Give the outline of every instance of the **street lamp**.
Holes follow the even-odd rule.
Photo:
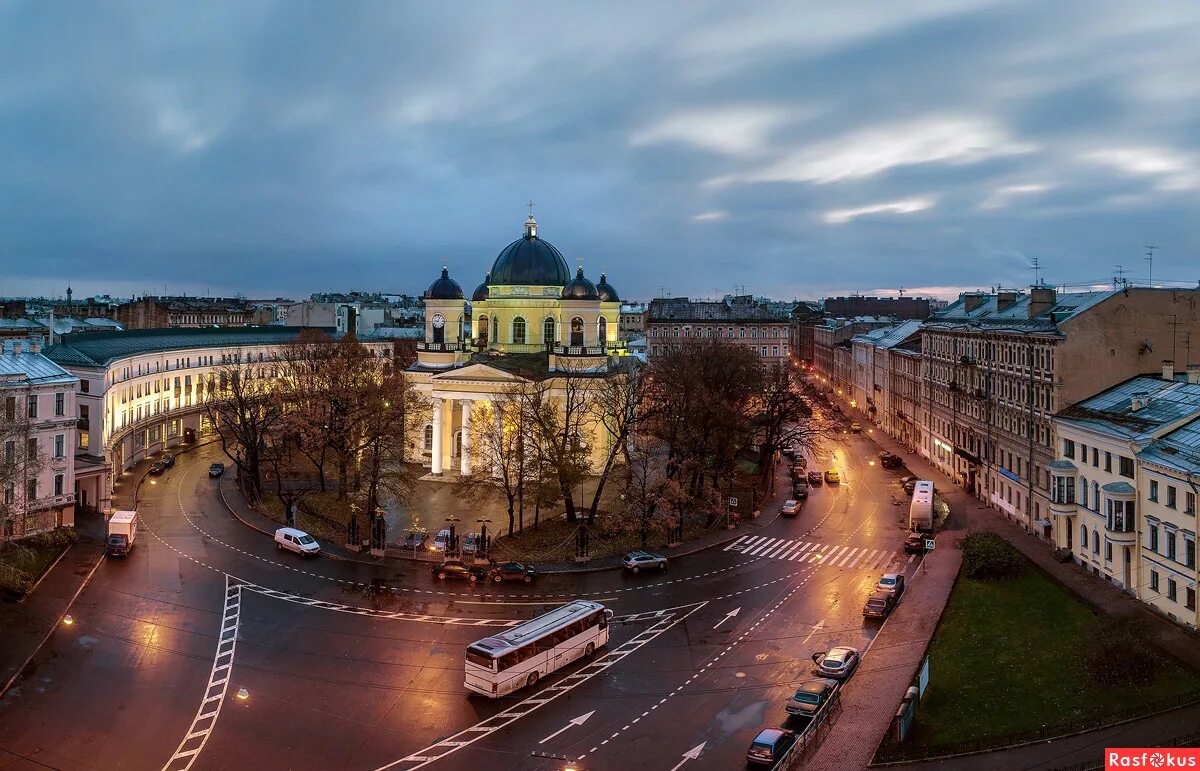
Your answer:
[[[488,554],[488,537],[486,528],[487,524],[491,524],[490,518],[482,517],[475,520],[480,526],[480,541],[477,547],[477,556],[481,551],[485,560]]]
[[[457,552],[457,540],[455,523],[462,521],[456,516],[453,515],[446,517],[445,522],[448,526],[450,532],[447,547],[448,552],[452,551]]]

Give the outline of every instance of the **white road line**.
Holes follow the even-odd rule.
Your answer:
[[[728,551],[733,550],[738,546],[740,550],[740,545],[745,542],[748,536],[741,536],[736,540],[732,543],[724,548],[723,551]]]
[[[781,539],[775,538],[770,538],[758,545],[746,553],[752,556],[760,555],[770,548],[770,547]]]
[[[856,547],[852,549],[838,562],[837,566],[840,567],[846,566],[849,562],[861,549]]]
[[[242,584],[233,581],[226,575],[225,601],[221,629],[207,688],[189,729],[173,755],[163,766],[163,771],[186,771],[191,768],[206,744],[208,738],[216,724],[228,689],[229,675],[234,659],[239,625]]]
[[[794,546],[795,541],[790,540],[785,540],[767,556],[773,559],[778,557],[782,552]]]
[[[779,556],[779,559],[784,560],[788,558],[791,554],[795,552],[803,546],[804,541],[796,540],[792,546]]]
[[[814,548],[818,544],[814,543],[805,543],[798,551],[789,557],[789,561],[793,561],[800,557],[803,560],[804,555]]]
[[[407,771],[423,767],[481,739],[531,713],[611,667],[644,645],[707,605],[707,601],[698,604],[686,613],[668,616],[651,628],[655,634],[636,646],[631,646],[627,643],[603,658],[584,667],[584,670],[593,670],[585,677],[577,680],[569,686],[556,685],[544,690],[509,709],[511,713],[527,703],[533,705],[517,716],[500,720],[498,716],[487,719],[410,755],[379,767],[376,771],[397,768]]]

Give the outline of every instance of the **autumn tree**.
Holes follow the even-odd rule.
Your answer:
[[[518,510],[523,502],[525,487],[533,473],[537,455],[528,416],[524,410],[523,384],[515,384],[503,389],[490,403],[492,413],[473,422],[471,446],[473,474],[459,477],[456,491],[460,496],[470,499],[481,500],[490,493],[499,492],[507,500],[508,534],[512,535],[517,529]]]
[[[594,522],[603,492],[617,459],[623,455],[627,463],[630,461],[629,448],[634,436],[654,413],[655,402],[649,398],[649,383],[644,365],[634,359],[628,358],[621,361],[606,379],[599,380],[588,401],[592,424],[602,429],[608,441],[608,447],[588,512],[588,524]]]
[[[278,428],[283,414],[282,404],[268,363],[235,362],[222,365],[213,373],[206,387],[205,413],[220,438],[223,451],[237,467],[239,481],[245,491],[256,500],[261,498],[263,461],[268,447],[268,436]]]
[[[592,426],[593,415],[588,402],[594,379],[581,371],[566,370],[554,373],[549,378],[539,381],[527,381],[517,392],[523,414],[531,429],[531,433],[540,449],[543,461],[554,471],[569,523],[578,520],[573,491],[574,486],[583,480],[590,470],[589,449],[586,439]]]

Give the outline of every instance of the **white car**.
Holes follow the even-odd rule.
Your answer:
[[[801,506],[798,500],[787,500],[783,505],[781,513],[786,516],[793,516],[799,513]]]
[[[855,648],[844,646],[831,648],[827,653],[818,653],[813,655],[812,659],[817,666],[816,673],[820,676],[838,679],[845,679],[851,675],[859,663],[859,653]]]
[[[320,551],[320,545],[313,537],[301,530],[289,527],[283,527],[276,530],[274,537],[277,549],[286,549],[302,555],[317,555]]]
[[[445,553],[448,550],[450,541],[451,534],[449,529],[441,529],[436,535],[429,547],[432,551]]]

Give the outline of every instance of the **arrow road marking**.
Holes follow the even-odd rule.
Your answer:
[[[822,619],[816,624],[812,627],[812,631],[805,637],[801,644],[807,643],[810,638],[817,632],[824,628],[825,619]]]
[[[671,769],[671,771],[677,771],[689,760],[698,759],[707,742],[703,742],[682,755],[682,760]]]
[[[732,618],[737,616],[740,611],[740,607],[738,607],[726,614],[713,628],[714,630],[721,625],[726,621]]]
[[[540,741],[539,745],[543,744],[566,731],[573,726],[579,726],[586,722],[595,712],[595,710],[584,714],[572,719],[563,727],[549,735]]]

